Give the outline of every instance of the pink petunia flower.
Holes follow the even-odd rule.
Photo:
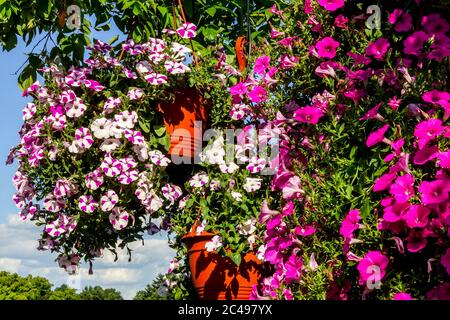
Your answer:
[[[306,106],[295,110],[293,116],[294,120],[305,123],[313,124],[317,124],[319,122],[320,118],[324,116],[323,112],[318,108],[310,106]]]
[[[369,148],[381,142],[384,142],[390,144],[390,141],[384,136],[387,131],[387,130],[391,127],[387,124],[382,127],[372,132],[367,139],[366,142],[367,147],[369,147]]]
[[[450,180],[435,180],[433,181],[422,181],[422,182],[418,189],[421,194],[422,203],[426,205],[439,204],[445,201],[448,201],[449,197],[450,185]]]
[[[375,284],[383,279],[386,273],[386,269],[389,263],[389,259],[379,251],[369,251],[359,262],[357,266],[360,276],[359,284],[367,284],[371,282]]]
[[[394,300],[413,300],[413,299],[409,293],[401,292],[394,294],[393,299]]]
[[[327,10],[330,11],[335,11],[344,6],[344,0],[318,0],[318,3]]]
[[[326,37],[321,40],[317,42],[316,47],[318,55],[321,58],[328,58],[333,59],[336,55],[336,51],[337,49],[340,45],[340,43],[336,41],[331,37]]]
[[[151,73],[144,76],[145,80],[146,80],[152,85],[159,85],[166,84],[167,82],[167,76],[162,74],[155,73]]]
[[[408,13],[400,9],[396,9],[389,15],[388,20],[390,24],[394,25],[394,27],[395,31],[400,32],[408,32],[412,27],[412,16]]]
[[[395,203],[391,206],[387,206],[383,211],[383,219],[388,222],[393,223],[402,220],[405,215],[411,206],[408,202],[404,202],[406,203]]]
[[[426,92],[422,95],[422,99],[426,102],[439,105],[445,110],[450,110],[450,93],[444,91],[432,90],[427,92]]]
[[[253,88],[248,94],[249,97],[252,102],[257,103],[263,102],[267,100],[267,93],[265,89],[263,87],[259,86],[254,86]]]
[[[92,190],[96,190],[104,183],[104,179],[102,173],[100,169],[97,169],[92,172],[88,173],[85,177],[85,184],[87,188]]]
[[[284,264],[285,274],[285,279],[287,284],[291,283],[296,282],[300,279],[301,273],[303,266],[303,262],[301,257],[298,257],[294,254],[292,254]]]
[[[386,38],[381,38],[371,43],[370,42],[366,49],[366,55],[371,56],[378,60],[384,60],[384,57],[388,50],[390,46],[389,42]]]
[[[396,179],[395,183],[390,186],[390,191],[389,189],[390,194],[394,196],[395,200],[399,203],[404,203],[408,201],[414,194],[414,177],[410,174],[406,174],[402,176],[401,176]]]
[[[358,229],[359,229],[359,223],[360,219],[359,210],[355,209],[357,210],[350,210],[350,211],[344,219],[342,223],[339,231],[341,235],[345,238],[353,238],[353,232]]]
[[[254,68],[254,72],[258,74],[263,75],[269,67],[270,65],[270,58],[267,56],[261,56],[255,60]]]
[[[408,227],[413,228],[424,228],[428,223],[428,217],[431,211],[427,207],[420,205],[412,205],[406,214],[405,214],[403,218],[406,222]]]
[[[438,157],[439,153],[439,149],[437,146],[433,146],[429,147],[425,146],[421,149],[420,149],[414,154],[413,163],[417,165],[422,165]]]
[[[422,148],[428,143],[443,133],[444,129],[442,125],[442,121],[438,119],[431,119],[423,121],[416,125],[414,132],[414,136],[418,139],[419,147]]]
[[[411,229],[406,240],[407,242],[407,250],[410,252],[415,253],[421,251],[427,245],[427,241],[426,237],[423,236],[423,231],[421,230]]]
[[[348,18],[341,14],[336,17],[334,22],[334,26],[345,29],[347,29],[347,25],[346,25],[349,20]]]
[[[444,34],[448,31],[450,27],[448,22],[437,13],[434,13],[427,16],[422,17],[421,25],[422,25],[427,33],[431,35],[438,34]]]
[[[239,83],[231,87],[230,86],[230,91],[231,95],[236,96],[238,95],[241,96],[245,95],[247,92],[247,87],[245,83],[241,82],[239,82]]]
[[[444,266],[446,270],[448,275],[450,275],[450,249],[449,247],[444,255],[442,255],[441,260],[440,259],[442,265]]]
[[[296,234],[301,236],[306,237],[311,235],[315,233],[316,232],[316,228],[312,227],[314,226],[296,226],[294,230]]]
[[[397,176],[396,173],[387,173],[376,179],[374,184],[373,191],[375,192],[379,192],[385,190],[391,186],[393,182],[393,181],[396,177]]]
[[[421,50],[423,49],[424,44],[429,38],[429,37],[425,32],[421,31],[417,31],[408,37],[404,42],[404,53],[406,54],[418,56],[421,54]]]

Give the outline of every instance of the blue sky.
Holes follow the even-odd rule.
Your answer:
[[[44,276],[57,286],[66,283],[75,287],[83,287],[89,285],[100,285],[104,287],[113,287],[121,291],[125,298],[132,298],[137,290],[144,288],[159,273],[164,273],[167,269],[169,261],[173,255],[173,251],[168,247],[165,235],[158,235],[147,239],[144,246],[136,242],[133,260],[130,264],[125,253],[119,254],[119,261],[114,264],[112,256],[107,253],[103,258],[94,263],[94,275],[88,275],[86,266],[81,267],[80,276],[70,277],[54,262],[55,256],[47,252],[38,252],[36,248],[40,229],[28,221],[23,223],[18,217],[17,210],[11,199],[15,190],[12,184],[11,179],[17,167],[17,162],[10,166],[5,165],[6,158],[10,148],[18,143],[18,133],[22,120],[21,110],[28,101],[21,96],[21,91],[17,85],[17,77],[14,73],[26,59],[25,53],[32,49],[33,43],[27,49],[22,41],[12,52],[0,52],[0,152],[0,269],[25,275],[30,274],[37,276]],[[102,40],[107,41],[120,32],[114,26],[109,32],[94,32],[91,37]],[[122,34],[120,40],[125,38]]]

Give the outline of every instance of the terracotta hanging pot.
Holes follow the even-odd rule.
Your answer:
[[[157,108],[163,115],[166,131],[170,137],[170,146],[168,154],[172,156],[176,156],[188,160],[192,159],[202,151],[202,145],[203,131],[205,130],[208,117],[208,110],[206,101],[198,90],[194,88],[177,89],[172,91],[176,99],[158,103]]]
[[[231,259],[222,256],[215,252],[207,252],[204,245],[211,240],[215,234],[204,232],[198,235],[194,232],[190,232],[181,239],[188,249],[188,256],[191,273],[192,281],[201,300],[249,300],[252,289],[252,286],[256,284],[261,280],[262,262],[256,257],[254,253],[248,253],[243,257],[240,265],[238,266],[231,261]]]

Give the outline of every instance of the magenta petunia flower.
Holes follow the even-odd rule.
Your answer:
[[[441,168],[450,169],[450,150],[447,150],[449,151],[439,153],[437,157],[439,160],[439,165]]]
[[[423,48],[424,44],[429,38],[429,37],[425,32],[421,31],[417,31],[408,37],[404,42],[404,53],[412,55],[419,56]]]
[[[318,0],[318,3],[327,10],[330,11],[335,11],[344,6],[344,0]]]
[[[369,147],[369,148],[383,141],[387,143],[389,142],[384,136],[387,131],[387,130],[391,127],[387,124],[382,127],[372,132],[367,139],[366,142],[367,147]]]
[[[294,254],[292,254],[289,258],[284,264],[285,274],[285,279],[287,284],[298,281],[300,278],[301,273],[303,265],[302,258],[298,257]]]
[[[445,34],[449,29],[450,27],[447,21],[440,16],[439,14],[435,13],[429,15],[422,18],[421,24],[424,28],[427,33],[431,35],[441,34]]]
[[[390,44],[388,40],[384,38],[381,38],[371,43],[370,42],[366,49],[366,55],[371,56],[378,60],[384,60],[384,57],[388,50],[390,46]]]
[[[270,58],[267,56],[261,56],[255,60],[254,69],[254,71],[255,73],[263,75],[269,67],[270,65]]]
[[[450,275],[450,248],[448,248],[446,252],[441,258],[441,263],[445,268],[447,272],[448,275]]]
[[[363,117],[359,118],[359,120],[364,121],[362,120],[376,119],[382,121],[384,121],[384,118],[380,115],[378,111],[379,109],[382,105],[382,103],[379,103],[368,111]]]
[[[297,121],[305,123],[313,124],[317,124],[322,116],[324,116],[323,112],[319,109],[315,107],[310,106],[306,106],[295,110],[294,115],[294,119]]]
[[[426,92],[422,95],[422,99],[426,102],[439,105],[445,110],[450,110],[450,93],[442,91],[435,90],[431,90],[431,91]]]
[[[421,228],[425,227],[428,223],[428,217],[431,211],[427,207],[420,205],[412,205],[408,211],[404,216],[403,218],[406,222],[409,228]]]
[[[421,199],[423,204],[428,205],[434,204],[438,204],[448,200],[449,198],[450,184],[450,180],[445,180],[423,181],[422,182],[418,189],[421,194]]]
[[[344,219],[341,225],[339,233],[346,238],[353,238],[353,232],[358,229],[359,229],[359,220],[360,222],[359,210],[350,210],[350,211]]]
[[[420,149],[423,148],[426,144],[434,139],[443,133],[444,129],[442,125],[442,121],[438,119],[432,119],[423,121],[416,125],[414,132],[414,136],[418,139]]]
[[[412,27],[412,16],[408,13],[400,9],[395,9],[389,16],[388,20],[390,24],[394,25],[394,27],[395,31],[400,32],[405,32],[409,31]]]
[[[421,230],[411,229],[406,240],[407,240],[407,249],[408,251],[413,253],[421,251],[427,245],[427,241],[426,237],[423,236],[423,231]]]
[[[393,299],[394,300],[413,300],[413,299],[409,293],[401,292],[394,294]]]
[[[429,147],[428,146],[424,146],[423,148],[418,150],[414,155],[413,163],[417,165],[422,165],[438,157],[439,152],[439,148],[437,146],[433,146]]]
[[[345,29],[347,28],[347,27],[346,23],[350,20],[348,18],[341,14],[335,18],[334,25],[337,27]]]
[[[375,282],[380,282],[384,277],[386,273],[386,269],[389,263],[389,259],[379,251],[370,251],[365,255],[363,259],[360,260],[357,266],[360,276],[360,281],[359,281],[361,285],[367,283],[368,281]]]
[[[373,191],[376,192],[382,191],[387,189],[388,188],[392,185],[393,181],[396,177],[396,173],[387,173],[376,179],[374,184]]]
[[[315,233],[317,229],[312,226],[307,226],[301,227],[303,226],[297,226],[295,229],[295,233],[301,236],[306,237],[311,235]]]
[[[231,87],[230,86],[230,91],[231,95],[243,95],[247,93],[247,86],[242,82],[241,82],[237,84]]]
[[[398,203],[403,203],[408,201],[414,194],[414,177],[410,174],[406,174],[397,178],[394,184],[392,184],[389,191],[391,195],[393,195],[395,199]]]
[[[318,56],[321,58],[328,58],[333,59],[336,55],[336,51],[337,49],[340,45],[340,43],[336,41],[331,37],[326,37],[321,40],[317,42],[316,46]]]
[[[395,203],[391,206],[384,208],[383,215],[383,219],[386,221],[391,223],[396,222],[402,220],[404,216],[409,209],[411,205],[407,202],[403,203]]]
[[[248,94],[248,96],[252,102],[257,103],[263,102],[267,100],[267,93],[265,89],[263,87],[259,86],[255,86]]]

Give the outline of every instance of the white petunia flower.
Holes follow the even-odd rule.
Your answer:
[[[246,183],[243,185],[243,189],[247,191],[248,192],[255,192],[255,191],[260,189],[261,187],[262,179],[258,178],[251,178],[247,177],[246,179]]]
[[[96,119],[91,125],[90,128],[93,133],[94,137],[98,139],[106,139],[110,137],[110,129],[112,122],[109,120],[105,118],[98,118],[100,119]]]
[[[105,140],[104,140],[99,149],[105,152],[111,152],[120,147],[122,143],[121,143],[119,139],[110,138]]]

